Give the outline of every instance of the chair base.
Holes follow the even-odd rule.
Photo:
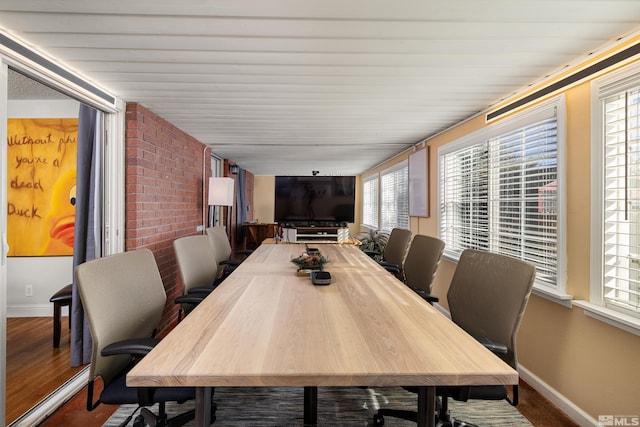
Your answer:
[[[388,416],[414,422],[417,422],[417,413],[412,411],[404,410],[400,410],[384,408],[379,410],[373,417],[373,426],[382,426],[385,424],[384,415]],[[449,413],[444,414],[440,410],[436,416],[435,414],[435,425],[439,427],[479,427],[474,424],[464,422],[450,417]]]
[[[165,411],[165,405],[161,403],[159,412],[157,415],[147,408],[140,408],[140,414],[133,420],[133,427],[143,427],[147,426],[152,427],[180,427],[195,419],[195,409],[190,410],[176,415],[172,418],[169,419]],[[211,425],[216,421],[216,415],[217,405],[212,400],[211,405]]]
[[[451,417],[448,407],[448,398],[454,398],[454,400],[463,401],[470,399],[499,400],[507,400],[512,406],[516,406],[518,402],[518,386],[514,385],[512,390],[513,394],[513,398],[509,398],[506,388],[502,386],[449,387],[442,387],[441,392],[447,391],[437,399],[436,404],[435,425],[439,427],[478,427],[474,424],[465,422]],[[373,415],[373,426],[384,426],[384,415],[402,419],[409,421],[417,422],[417,412],[408,410],[403,410],[388,408],[380,408],[377,413]],[[415,391],[414,387],[405,387],[410,391]]]

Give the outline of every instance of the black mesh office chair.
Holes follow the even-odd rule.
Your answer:
[[[168,420],[165,410],[165,402],[183,402],[195,398],[195,389],[191,387],[134,388],[126,386],[126,373],[159,342],[154,336],[160,321],[166,299],[165,290],[153,254],[148,250],[142,249],[93,260],[80,265],[75,270],[76,281],[90,330],[93,343],[88,385],[87,410],[91,411],[101,403],[117,405],[128,404],[139,404],[140,413],[134,422],[134,426],[152,425],[157,426],[179,426],[194,418],[194,411],[189,411]],[[102,377],[103,388],[98,400],[94,402],[94,385],[97,378]],[[154,414],[146,407],[159,403],[158,414]],[[212,403],[212,419],[215,418],[215,404]]]
[[[451,319],[458,325],[515,369],[517,369],[516,344],[516,335],[535,280],[535,267],[529,263],[511,257],[475,250],[464,250],[461,255],[447,295]],[[436,395],[441,398],[437,416],[440,425],[466,425],[450,417],[447,400],[451,398],[460,401],[466,401],[470,399],[497,400],[505,399],[515,406],[518,402],[518,390],[516,384],[513,389],[513,395],[510,397],[506,386],[491,386],[447,387],[436,387]],[[392,416],[415,421],[417,413],[387,408],[382,408],[374,416],[374,425],[384,425],[384,416]],[[408,390],[416,391],[415,387],[407,387]]]
[[[440,262],[445,245],[443,241],[435,237],[423,235],[415,235],[412,239],[403,264],[404,283],[430,303],[437,302],[439,299],[431,294],[431,287]]]
[[[398,279],[403,280],[403,263],[412,235],[411,231],[404,229],[394,228],[389,235],[389,237],[384,247],[384,252],[381,254],[376,253],[378,252],[364,251],[373,258],[381,255],[382,260],[378,261],[381,266],[382,266],[397,277]]]

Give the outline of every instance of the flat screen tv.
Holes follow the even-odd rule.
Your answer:
[[[355,176],[275,176],[275,221],[286,226],[341,226],[345,223],[354,222],[355,202]]]

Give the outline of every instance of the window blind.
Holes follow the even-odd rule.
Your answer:
[[[640,107],[640,85],[612,95],[603,92],[604,167],[603,240],[603,302],[608,305],[630,311],[636,314],[640,313]]]
[[[557,118],[552,114],[544,118],[536,117],[537,121],[499,135],[490,137],[443,153],[440,158],[440,235],[446,244],[445,254],[456,259],[462,250],[469,248],[491,251],[531,262],[537,267],[537,283],[556,287],[558,278],[558,247],[557,234],[558,212],[558,139]]]
[[[537,268],[536,281],[555,287],[557,275],[556,261],[557,257],[557,161],[558,155],[556,118],[552,117],[489,141],[489,200],[491,224],[491,238],[490,247],[492,251],[531,262]]]
[[[441,237],[446,243],[445,251],[451,256],[457,258],[462,250],[467,248],[485,250],[489,250],[488,185],[487,173],[488,169],[487,142],[482,142],[445,155],[441,159],[441,184],[440,193],[442,202],[440,215],[441,219],[440,231]]]
[[[378,175],[373,175],[372,177],[366,178],[363,182],[363,224],[374,229],[378,229],[378,202],[379,198],[378,183]]]
[[[380,189],[381,193],[380,202],[380,229],[389,231],[396,227],[400,228],[409,229],[408,188],[408,166],[406,161],[380,173]]]

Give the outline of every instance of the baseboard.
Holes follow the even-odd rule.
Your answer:
[[[518,370],[521,378],[534,389],[557,407],[580,426],[589,426],[598,427],[598,422],[583,410],[548,384],[520,364]]]
[[[23,305],[7,306],[7,318],[20,317],[53,317],[53,304],[49,303],[48,304],[28,305]],[[63,316],[68,316],[68,307],[62,307],[61,314]]]
[[[11,427],[29,427],[38,425],[65,403],[79,392],[87,385],[89,376],[89,367],[87,366],[36,405],[23,415],[8,426]]]

